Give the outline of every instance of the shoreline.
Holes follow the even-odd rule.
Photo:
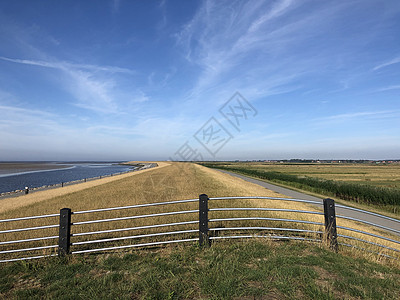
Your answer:
[[[77,165],[85,164],[98,165],[110,164],[119,165],[130,165],[125,162],[92,161],[92,162],[81,161],[73,162],[75,161],[67,162],[62,161],[48,162],[8,162],[0,161],[0,178],[3,177],[26,174],[30,173],[39,172],[52,171],[68,169],[75,167]]]
[[[43,172],[48,172],[55,171],[72,169],[76,167],[77,166],[66,167],[68,166],[62,168],[44,169],[43,169],[27,171],[19,172],[15,173],[11,173],[1,174],[0,172],[0,178],[15,176],[17,176],[27,174]]]
[[[136,169],[133,171],[119,175],[104,177],[100,179],[97,178],[86,182],[77,182],[64,187],[58,186],[45,189],[37,190],[34,192],[27,194],[20,194],[9,196],[4,196],[0,197],[0,213],[15,209],[63,195],[79,191],[121,179],[157,169],[171,165],[165,162],[139,162],[133,161],[124,163],[134,166],[143,165],[141,169]],[[14,201],[5,201],[11,199]]]
[[[5,177],[34,172],[51,171],[56,170],[60,170],[70,168],[70,165],[63,163],[57,163],[47,162],[49,163],[41,162],[0,162],[0,177]]]
[[[104,175],[93,177],[86,178],[59,183],[49,185],[45,185],[38,187],[34,187],[29,189],[29,193],[41,191],[46,191],[52,189],[84,183],[105,178],[117,176],[146,169],[152,168],[157,166],[157,163],[148,163],[142,162],[138,163],[132,162],[123,162],[118,164],[120,165],[136,167],[128,171],[120,172],[108,175]],[[0,200],[19,197],[25,195],[25,190],[15,190],[13,191],[4,192],[0,193]],[[67,169],[72,169],[77,166],[73,166],[71,167],[54,169],[50,170],[41,170],[24,172],[23,174],[32,173],[53,171],[57,171]],[[18,176],[16,174],[9,176]],[[0,174],[0,178],[2,177]]]

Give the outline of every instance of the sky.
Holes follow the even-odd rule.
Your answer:
[[[0,161],[18,160],[235,160],[308,158],[319,159],[400,159],[400,0],[346,0],[324,1],[310,0],[194,1],[140,1],[116,0],[82,1],[20,0],[16,1],[0,1]]]

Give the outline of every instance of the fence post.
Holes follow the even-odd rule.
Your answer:
[[[325,223],[325,238],[329,246],[329,248],[336,252],[338,251],[337,232],[336,224],[335,207],[335,203],[333,199],[328,198],[323,200],[324,211]]]
[[[209,197],[205,194],[201,194],[199,197],[199,245],[202,246],[210,246],[209,234],[208,225],[208,203]]]
[[[71,222],[71,209],[69,208],[64,208],[60,210],[60,216],[59,237],[59,241],[58,256],[62,256],[66,255],[70,253],[70,244]]]

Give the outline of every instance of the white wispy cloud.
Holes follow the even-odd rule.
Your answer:
[[[77,100],[74,104],[77,106],[87,109],[102,113],[118,113],[118,107],[111,94],[112,89],[115,87],[115,83],[111,79],[101,80],[96,79],[88,72],[67,69],[65,71],[72,80],[63,84],[69,85],[69,91],[74,95]]]
[[[57,61],[53,62],[38,60],[19,59],[13,58],[9,58],[0,56],[0,59],[6,61],[22,64],[51,68],[63,70],[74,69],[83,69],[93,71],[101,71],[113,73],[122,73],[134,75],[137,73],[134,71],[129,69],[112,66],[104,66],[85,64],[79,64],[62,61],[61,62]]]
[[[124,156],[127,158],[135,154],[134,148],[131,140],[124,137],[121,132],[114,132],[105,136],[103,131],[93,131],[84,126],[75,126],[71,123],[71,119],[66,120],[64,116],[45,111],[27,107],[0,105],[1,116],[0,121],[0,155],[1,159],[6,160],[34,159],[39,160],[63,160],[92,159],[97,156],[101,159],[120,159],[119,156]]]
[[[21,117],[24,116],[35,116],[38,118],[48,117],[47,118],[53,117],[54,118],[58,116],[55,114],[41,110],[34,109],[30,107],[20,107],[4,105],[0,105],[0,110],[2,111],[3,115],[8,114],[12,114],[15,116],[19,115],[20,117],[16,119],[22,119]]]
[[[167,6],[166,0],[163,0],[159,2],[158,8],[161,13],[161,17],[159,22],[156,26],[159,30],[165,27],[167,23],[166,4]]]
[[[375,90],[378,92],[380,92],[392,90],[400,89],[400,85],[393,85],[385,87]]]
[[[263,24],[272,19],[284,14],[290,7],[295,2],[292,0],[283,0],[285,1],[278,2],[274,4],[270,10],[255,21],[252,24],[249,29],[250,32],[256,31]]]
[[[378,65],[373,68],[372,70],[375,71],[389,66],[400,63],[400,56],[396,57],[384,63]]]
[[[95,133],[104,135],[108,136],[109,134],[126,135],[135,135],[139,134],[132,127],[116,126],[98,125],[94,125],[96,126],[91,126],[86,129],[91,133]]]
[[[330,54],[324,49],[317,55],[310,55],[307,51],[301,52],[293,50],[320,33],[314,27],[329,26],[329,22],[336,17],[351,4],[343,3],[332,3],[306,11],[299,9],[309,1],[302,2],[289,0],[273,1],[259,1],[250,2],[236,1],[205,1],[194,16],[175,37],[178,45],[187,61],[193,65],[199,67],[200,71],[194,86],[188,91],[187,98],[200,98],[209,92],[215,94],[217,90],[248,90],[259,91],[253,95],[260,97],[271,95],[271,90],[283,92],[297,88],[296,80],[309,73],[317,73],[321,71],[320,65],[327,64],[332,64]],[[309,49],[314,49],[320,46],[316,45]],[[293,15],[296,10],[297,15]]]
[[[168,119],[145,119],[131,124],[123,122],[119,123],[114,119],[107,126],[100,120],[90,122],[70,123],[74,118],[60,114],[25,106],[0,105],[1,116],[0,121],[0,159],[17,160],[29,153],[29,159],[47,160],[90,159],[94,157],[101,159],[129,159],[133,157],[140,159],[151,159],[149,155],[157,155],[158,150],[153,141],[160,138],[159,133],[172,144],[173,139],[167,137],[170,132],[176,132],[179,127],[179,123]]]
[[[285,14],[290,8],[292,1],[277,2],[271,6],[267,1],[239,2],[234,1],[228,2],[223,2],[206,1],[191,20],[183,28],[176,36],[177,42],[184,52],[184,56],[190,63],[200,67],[200,72],[195,84],[188,92],[187,98],[198,98],[211,91],[215,98],[215,88],[222,90],[241,90],[245,87],[249,89],[266,90],[265,77],[272,77],[267,73],[275,66],[265,66],[261,69],[257,62],[264,57],[268,57],[267,53],[257,53],[258,59],[249,59],[255,54],[254,50],[264,47],[267,51],[265,39],[266,32],[262,30],[269,21]],[[245,80],[237,80],[239,75],[242,79],[247,77],[256,78],[250,83]],[[284,75],[281,79],[281,85],[283,82]],[[275,77],[280,76],[275,73]]]
[[[71,103],[79,107],[101,113],[116,113],[120,112],[118,101],[114,95],[117,84],[113,76],[114,73],[121,73],[124,75],[133,75],[136,73],[129,69],[111,66],[104,66],[85,64],[79,64],[62,61],[52,61],[34,60],[0,57],[1,60],[20,64],[42,67],[59,70],[65,75],[63,79],[60,83],[61,87],[65,89],[75,97],[76,101]],[[143,92],[141,95],[136,95],[137,102],[142,102],[147,100],[146,96]]]
[[[315,121],[330,122],[341,122],[354,120],[358,119],[375,118],[392,118],[398,116],[400,112],[399,110],[386,110],[382,111],[371,111],[357,112],[340,114],[323,117],[314,119]]]
[[[121,0],[112,0],[111,4],[112,8],[112,13],[115,13],[119,12],[121,4]]]
[[[58,120],[59,116],[55,114],[42,110],[37,109],[30,107],[23,107],[8,105],[0,105],[1,116],[0,123],[0,137],[5,134],[9,135],[24,136],[40,136],[51,133],[59,133],[67,129],[60,130],[61,127]],[[10,144],[10,141],[6,139],[1,139],[3,140],[2,144],[5,145]]]

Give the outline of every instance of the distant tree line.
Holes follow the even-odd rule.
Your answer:
[[[346,182],[322,179],[310,177],[301,177],[284,173],[233,167],[216,164],[211,164],[203,163],[204,166],[208,167],[221,169],[272,181],[289,184],[298,188],[309,190],[313,192],[332,195],[341,199],[370,204],[379,204],[400,206],[400,190],[384,187],[379,187],[362,184],[350,183]]]

